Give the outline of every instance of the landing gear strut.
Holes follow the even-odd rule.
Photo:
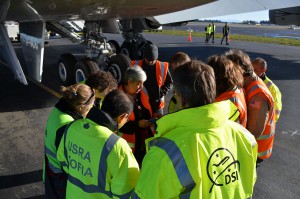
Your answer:
[[[143,54],[144,48],[148,45],[153,43],[149,41],[144,38],[142,34],[136,31],[130,31],[128,32],[124,32],[122,33],[124,40],[123,45],[122,43],[120,52],[128,56],[132,60],[138,60],[143,59]]]
[[[111,40],[107,42],[106,38],[98,32],[89,32],[86,36],[87,49],[85,50],[86,54],[86,58],[81,59],[77,61],[75,57],[71,54],[67,53],[62,55],[59,60],[58,69],[59,76],[61,80],[64,85],[70,85],[76,83],[81,82],[88,78],[91,74],[95,73],[100,70],[110,71],[116,79],[119,85],[121,84],[122,76],[128,67],[130,67],[130,58],[125,55],[120,53],[120,48],[119,44],[115,40]]]

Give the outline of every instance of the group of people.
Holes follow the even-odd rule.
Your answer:
[[[151,43],[145,47],[143,60],[134,60],[123,76],[122,83],[118,88],[116,81],[109,72],[100,71],[90,76],[85,82],[61,88],[63,96],[50,113],[45,132],[45,150],[44,177],[46,198],[206,198],[248,198],[252,196],[256,177],[256,166],[271,155],[275,132],[275,125],[280,113],[281,107],[280,91],[266,75],[267,64],[261,57],[251,61],[247,54],[239,50],[231,50],[223,54],[209,57],[207,63],[191,59],[185,52],[179,52],[172,56],[169,63],[158,61],[158,48]],[[174,94],[169,103],[168,114],[164,113],[165,97],[174,85]],[[275,91],[276,96],[272,95],[268,89]]]
[[[216,43],[214,42],[215,38],[216,27],[213,21],[212,24],[207,24],[209,25],[205,27],[206,38],[205,39],[205,43],[209,43],[210,38],[212,38],[212,43]],[[225,39],[226,45],[229,45],[230,40],[229,37],[230,29],[227,23],[226,22],[222,29],[222,33],[223,35],[221,40],[221,44],[223,43],[224,37]]]

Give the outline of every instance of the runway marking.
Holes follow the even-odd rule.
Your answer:
[[[27,79],[41,88],[48,92],[54,96],[58,98],[61,98],[62,96],[61,94],[50,88],[37,81],[29,76],[25,75],[26,79]]]
[[[300,136],[300,133],[299,135],[298,130],[293,131],[289,130],[285,131],[284,131],[281,133],[286,135],[290,134],[291,136],[298,135]]]

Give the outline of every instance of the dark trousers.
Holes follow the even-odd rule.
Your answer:
[[[212,38],[212,43],[214,43],[215,36],[214,32],[212,32],[209,39]]]
[[[224,38],[226,37],[226,44],[228,44],[228,34],[224,34],[222,40],[221,41],[221,45],[222,43]]]
[[[45,165],[46,169],[45,174],[45,199],[65,199],[66,195],[67,173],[53,173],[50,169],[48,165],[48,160],[46,157]]]
[[[205,43],[208,43],[210,38],[210,34],[206,33],[206,36]]]

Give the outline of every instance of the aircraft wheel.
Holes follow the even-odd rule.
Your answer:
[[[74,73],[75,81],[76,83],[81,82],[87,79],[91,74],[95,73],[100,70],[97,63],[94,61],[88,58],[86,58],[79,60],[75,65],[74,69]]]
[[[117,54],[120,53],[120,46],[117,41],[113,40],[109,40],[108,42],[113,50],[113,52]]]
[[[139,58],[140,60],[144,58],[144,51],[145,47],[151,44],[153,44],[151,41],[147,40],[146,42],[142,42],[139,46],[139,50],[140,54],[139,52]]]
[[[123,76],[125,72],[130,66],[130,59],[128,56],[121,53],[120,53],[116,55],[111,57],[111,60],[109,65],[107,69],[116,79],[119,86],[122,82]]]
[[[58,63],[58,71],[59,77],[63,84],[64,85],[70,85],[74,83],[74,77],[73,75],[74,71],[74,67],[76,63],[76,59],[73,55],[69,53],[65,53],[60,56]]]
[[[121,46],[120,53],[121,53],[131,58],[132,50],[133,52],[133,47],[131,43],[129,42],[123,42],[123,44]]]

